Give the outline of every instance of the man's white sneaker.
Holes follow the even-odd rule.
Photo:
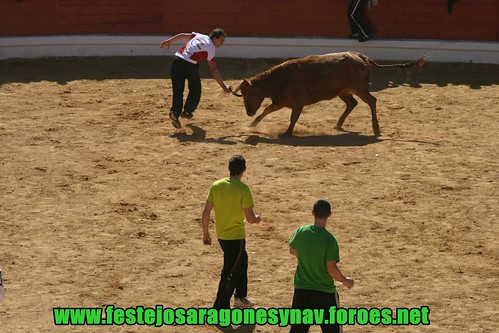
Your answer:
[[[246,297],[242,298],[235,298],[234,305],[234,307],[245,308],[253,307],[256,303]]]

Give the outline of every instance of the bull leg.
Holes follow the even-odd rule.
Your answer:
[[[254,127],[259,124],[259,122],[269,114],[278,110],[284,107],[273,103],[269,105],[268,105],[260,115],[256,118],[254,120],[249,126],[252,127]]]
[[[372,126],[375,136],[380,136],[380,131],[379,124],[377,118],[376,105],[377,99],[373,96],[366,90],[365,92],[358,94],[357,95],[370,107],[372,120]]]
[[[358,104],[357,100],[350,94],[344,94],[339,96],[345,103],[346,104],[346,108],[345,110],[339,119],[337,123],[336,128],[337,130],[341,130],[344,122],[347,117],[351,112]]]
[[[290,124],[288,128],[283,134],[283,136],[291,136],[296,123],[303,110],[303,106],[301,105],[299,106],[297,106],[293,107],[290,120]]]

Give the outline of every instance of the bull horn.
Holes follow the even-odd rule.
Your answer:
[[[232,87],[229,87],[229,88],[231,91],[233,95],[240,97],[242,97],[242,94],[240,94],[236,93],[240,90],[241,86],[244,81],[243,79],[238,86],[237,85],[236,89],[232,89]]]

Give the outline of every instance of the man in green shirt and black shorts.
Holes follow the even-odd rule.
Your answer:
[[[295,287],[293,299],[292,308],[303,309],[324,309],[324,319],[329,319],[329,307],[334,306],[339,307],[338,295],[334,281],[339,281],[349,288],[353,288],[354,280],[343,275],[337,265],[340,260],[338,244],[335,236],[325,229],[328,219],[331,215],[331,205],[327,200],[319,199],[313,205],[314,224],[303,226],[297,229],[289,242],[290,246],[290,253],[297,257],[298,263],[293,282]],[[320,326],[323,333],[338,333],[342,332],[341,326],[337,324],[326,324]],[[290,333],[305,333],[309,331],[310,325],[291,325]]]
[[[215,209],[215,222],[217,238],[224,253],[224,261],[216,299],[212,308],[220,309],[230,308],[230,300],[235,291],[234,307],[252,307],[255,303],[247,298],[247,283],[248,257],[245,247],[245,218],[248,223],[260,223],[260,216],[254,214],[253,208],[254,204],[250,188],[240,180],[246,170],[246,162],[243,156],[235,155],[230,159],[229,164],[230,177],[219,179],[211,185],[205,206],[202,214],[203,236],[203,243],[207,245],[212,244],[208,229],[211,210]]]

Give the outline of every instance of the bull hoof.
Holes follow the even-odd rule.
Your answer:
[[[292,132],[289,132],[287,131],[283,133],[282,132],[281,137],[290,137],[292,136]]]
[[[249,127],[256,127],[258,123],[259,122],[253,122],[249,124]]]
[[[377,137],[381,136],[381,134],[379,130],[374,132],[375,137]]]

